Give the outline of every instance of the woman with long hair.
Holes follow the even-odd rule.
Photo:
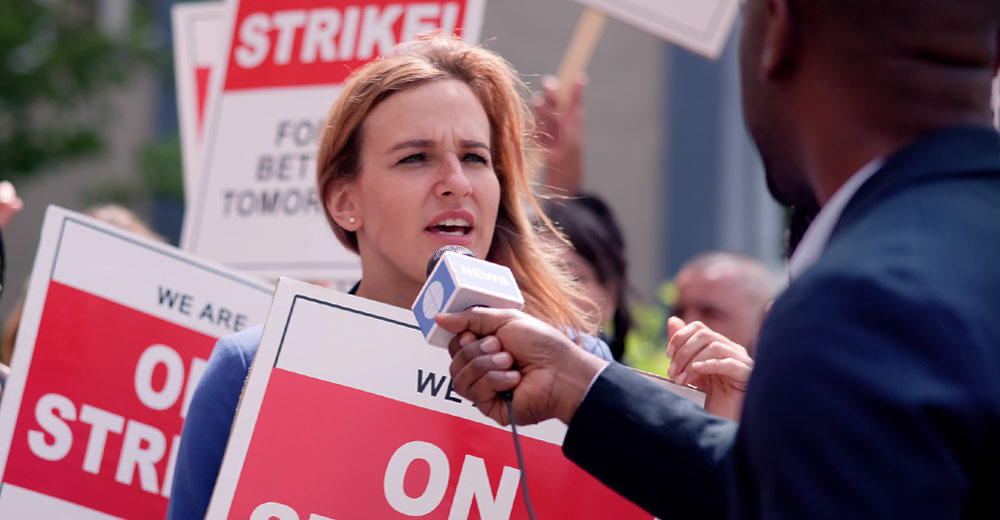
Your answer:
[[[582,348],[610,360],[608,346],[590,335],[597,327],[577,305],[587,301],[551,242],[541,238],[528,216],[529,209],[540,212],[525,175],[525,150],[533,128],[520,81],[511,66],[496,54],[479,47],[471,47],[454,38],[436,36],[401,45],[392,54],[361,67],[348,80],[326,119],[317,157],[317,183],[329,223],[340,241],[361,257],[362,278],[351,293],[408,309],[423,285],[427,259],[441,246],[453,244],[468,248],[478,257],[510,267],[525,298],[525,311],[571,335]],[[243,384],[260,341],[262,328],[258,326],[221,339],[214,350],[189,407],[176,462],[168,518],[203,518],[218,473]]]

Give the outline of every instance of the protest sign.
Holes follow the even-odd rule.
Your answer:
[[[449,374],[450,358],[446,350],[426,344],[411,311],[285,279],[281,280],[241,402],[206,519],[249,518],[300,520],[392,518],[407,516],[430,519],[522,519],[528,517],[519,487],[520,472],[510,430],[499,426],[455,392]],[[560,422],[554,420],[519,429],[533,507],[539,518],[652,518],[565,459],[560,448],[566,429]]]
[[[172,21],[175,77],[185,199],[186,205],[190,206],[196,198],[195,190],[197,186],[200,151],[205,108],[207,99],[209,82],[212,72],[218,70],[223,57],[222,53],[225,42],[222,33],[226,9],[222,2],[214,3],[189,3],[177,4],[172,7]]]
[[[331,280],[343,287],[357,280],[360,270],[358,259],[339,244],[328,226],[315,184],[315,150],[324,119],[349,73],[380,55],[391,52],[396,43],[413,39],[420,33],[434,30],[460,34],[466,41],[477,42],[484,8],[484,0],[453,0],[418,2],[299,0],[280,2],[261,0],[233,0],[227,3],[225,65],[211,81],[201,177],[196,199],[186,212],[182,243],[184,249],[244,271],[267,276],[284,275],[313,280]]]
[[[718,58],[722,51],[730,34],[739,9],[740,0],[575,0],[580,3],[603,12],[610,16],[712,59]]]
[[[162,518],[166,512],[180,432],[190,399],[218,337],[264,321],[272,290],[267,285],[198,260],[178,250],[84,216],[54,207],[48,208],[14,352],[10,375],[0,407],[0,506],[3,518],[48,519]]]

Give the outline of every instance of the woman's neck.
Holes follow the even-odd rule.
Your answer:
[[[356,295],[362,297],[403,308],[410,308],[419,293],[420,286],[413,288],[406,284],[402,284],[394,282],[384,283],[380,283],[378,279],[362,277]]]

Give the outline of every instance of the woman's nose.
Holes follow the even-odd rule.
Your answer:
[[[461,162],[456,156],[450,156],[440,163],[440,173],[441,177],[437,185],[437,192],[439,196],[447,196],[451,195],[464,196],[469,195],[472,191],[472,185],[468,178]]]

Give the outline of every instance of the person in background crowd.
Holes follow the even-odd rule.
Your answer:
[[[478,308],[437,316],[437,324],[458,335],[450,346],[454,387],[487,416],[504,423],[509,411],[497,392],[513,391],[514,413],[525,424],[556,417],[569,425],[562,451],[606,484],[658,517],[809,519],[878,518],[1000,518],[1000,282],[1000,134],[992,125],[990,86],[1000,67],[1000,0],[746,0],[740,54],[744,115],[762,158],[770,191],[782,204],[821,208],[789,261],[791,283],[773,305],[759,335],[758,354],[739,425],[711,415],[632,372],[573,349],[549,327],[516,311]],[[500,351],[512,354],[510,362],[495,355]]]
[[[762,263],[748,256],[719,251],[699,255],[685,263],[678,271],[675,280],[677,298],[674,308],[674,315],[688,324],[697,321],[745,348],[753,357],[760,327],[767,307],[775,295],[775,286],[772,273]]]
[[[462,245],[481,258],[510,267],[525,299],[525,311],[560,330],[577,348],[608,360],[612,358],[605,343],[584,333],[596,332],[596,323],[574,303],[587,300],[557,251],[532,226],[527,209],[541,211],[530,190],[524,167],[525,136],[532,125],[516,72],[498,54],[445,37],[431,37],[398,46],[392,54],[365,65],[351,75],[327,117],[317,156],[317,182],[329,223],[340,242],[360,255],[363,275],[352,294],[408,309],[424,284],[427,260],[443,245]],[[170,519],[203,518],[218,474],[243,384],[261,339],[262,327],[256,326],[221,339],[214,349],[190,405],[178,451],[168,513]]]
[[[116,226],[123,229],[160,242],[166,241],[163,237],[156,233],[137,215],[132,211],[118,204],[111,203],[93,206],[85,210],[84,213],[96,219]]]
[[[748,256],[719,251],[701,254],[685,263],[680,269],[675,279],[677,294],[673,317],[668,318],[668,345],[665,354],[672,360],[667,375],[680,384],[691,384],[706,391],[706,408],[713,409],[717,415],[736,421],[740,419],[744,397],[754,364],[753,357],[760,327],[767,309],[774,296],[774,285],[770,271],[760,262]]]
[[[543,206],[543,211],[569,242],[573,248],[566,254],[566,261],[592,301],[598,305],[601,336],[609,346],[614,359],[620,362],[625,348],[625,338],[633,323],[627,300],[628,286],[624,238],[609,206],[599,197],[584,194],[564,199],[549,199]]]
[[[599,307],[602,338],[606,340],[616,361],[621,361],[625,347],[625,339],[633,324],[628,301],[629,290],[624,236],[609,204],[600,195],[580,191],[584,176],[583,154],[586,130],[586,115],[581,100],[588,79],[582,75],[574,81],[568,99],[561,106],[558,97],[559,82],[554,76],[543,76],[540,84],[541,90],[531,99],[538,123],[537,134],[539,144],[543,151],[545,168],[541,186],[548,199],[543,210],[561,229],[573,248],[568,257],[571,268],[584,285],[590,297]]]
[[[583,178],[583,147],[586,117],[582,105],[582,93],[586,83],[586,77],[578,78],[566,103],[557,110],[559,81],[548,75],[541,82],[542,90],[532,101],[539,121],[539,140],[545,152],[545,175],[543,183],[551,198],[544,211],[565,229],[562,229],[577,252],[569,255],[571,266],[601,308],[601,322],[610,325],[603,330],[612,334],[607,339],[616,361],[621,361],[632,320],[627,303],[627,278],[624,238],[607,204],[597,196],[579,193]],[[669,376],[679,378],[678,382],[703,386],[707,393],[708,408],[718,415],[737,421],[753,362],[744,346],[709,328],[714,325],[740,333],[739,340],[752,347],[762,315],[754,317],[752,311],[738,316],[722,316],[722,309],[737,311],[746,310],[752,298],[743,298],[743,291],[733,291],[733,301],[714,302],[714,284],[704,285],[702,277],[687,277],[683,282],[697,285],[684,292],[685,297],[698,298],[696,309],[687,319],[695,321],[699,310],[717,310],[720,318],[688,326],[676,317],[668,321],[668,357],[678,357]],[[752,259],[729,255],[738,270],[747,271],[746,285],[751,285],[767,269]],[[752,333],[737,323],[741,318],[754,323]],[[717,384],[706,385],[702,376],[716,380]],[[719,296],[725,296],[725,286]]]

